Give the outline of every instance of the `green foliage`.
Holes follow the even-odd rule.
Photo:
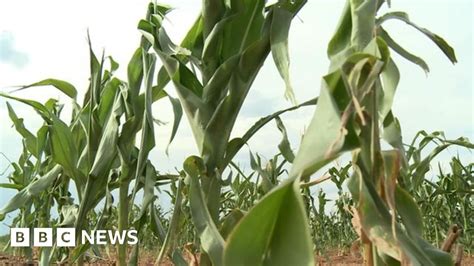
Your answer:
[[[314,251],[320,254],[331,248],[348,248],[358,237],[362,243],[367,264],[451,265],[450,255],[437,249],[448,227],[455,223],[463,227],[465,233],[460,241],[468,250],[472,245],[472,197],[473,163],[464,164],[457,158],[452,158],[450,174],[441,169],[435,181],[425,177],[437,155],[452,145],[472,149],[474,145],[464,138],[448,141],[441,132],[420,132],[409,146],[403,144],[400,124],[391,109],[401,74],[391,56],[394,51],[429,72],[427,63],[397,43],[383,27],[386,20],[400,20],[424,34],[455,64],[457,60],[453,48],[439,36],[415,24],[402,12],[379,13],[381,6],[389,1],[348,0],[336,31],[328,46],[329,70],[323,77],[319,96],[297,105],[290,78],[288,40],[292,20],[307,1],[280,0],[270,4],[262,0],[204,0],[201,12],[179,46],[170,39],[162,24],[172,7],[153,3],[148,4],[147,15],[137,24],[142,36],[139,45],[127,66],[127,80],[121,80],[113,74],[120,66],[110,56],[98,58],[90,48],[90,83],[79,104],[77,90],[71,83],[56,79],[46,79],[18,89],[23,90],[46,86],[54,87],[71,98],[72,116],[67,123],[61,112],[64,107],[52,99],[43,103],[0,92],[2,97],[28,105],[38,113],[44,123],[36,133],[30,131],[8,102],[7,106],[10,119],[22,139],[23,151],[9,175],[10,183],[0,184],[1,188],[17,190],[17,194],[0,210],[0,220],[13,211],[20,210],[11,226],[24,227],[51,227],[74,226],[79,230],[112,228],[118,230],[137,229],[141,242],[129,251],[124,243],[116,246],[118,265],[138,265],[141,248],[155,251],[158,264],[168,257],[175,265],[186,265],[185,253],[200,253],[200,265],[314,265]],[[183,170],[175,174],[158,173],[152,161],[151,152],[156,146],[156,128],[152,105],[166,97],[170,102],[174,113],[170,142],[174,140],[184,111],[200,155],[189,156],[183,163]],[[294,105],[259,119],[243,136],[231,139],[236,120],[258,73],[270,53],[286,88],[285,96]],[[245,173],[233,159],[236,155],[258,131],[274,119],[282,137],[278,147],[280,153],[265,161],[259,154],[250,152],[250,174]],[[318,104],[297,152],[293,151],[281,115],[300,108]],[[60,262],[84,264],[89,251],[100,257],[103,250],[94,245],[80,245],[75,248],[41,248],[39,255],[42,266]],[[352,152],[351,164],[341,168],[331,168],[325,177],[311,180],[313,175],[346,152]],[[311,187],[329,179],[337,187],[337,198],[329,198],[325,192]],[[166,215],[156,198],[167,192],[174,206]],[[171,82],[179,97],[175,99],[164,89]],[[33,260],[32,248],[23,248],[22,254]],[[383,141],[392,147],[382,151]],[[70,189],[78,191],[77,199],[72,196]],[[425,156],[430,143],[435,147]],[[59,217],[51,216],[54,207]],[[332,200],[334,208],[327,209]]]

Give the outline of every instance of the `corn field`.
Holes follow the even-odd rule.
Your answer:
[[[7,242],[5,248],[31,262],[37,260],[40,265],[63,264],[85,265],[99,258],[113,257],[118,265],[141,265],[143,254],[151,254],[155,265],[314,265],[333,250],[357,252],[365,265],[459,265],[459,253],[473,253],[474,213],[473,189],[474,164],[453,156],[447,169],[437,165],[437,156],[450,147],[472,151],[474,145],[467,138],[447,139],[442,132],[419,132],[413,140],[402,139],[401,125],[392,108],[401,74],[392,55],[397,54],[429,73],[429,67],[425,61],[400,45],[384,28],[386,21],[401,21],[400,27],[412,27],[433,42],[433,49],[440,49],[451,64],[458,62],[454,50],[442,37],[416,24],[402,11],[391,11],[389,0],[347,0],[334,34],[327,46],[327,53],[330,63],[326,74],[322,77],[319,94],[301,103],[296,102],[290,77],[290,58],[288,38],[292,24],[307,0],[280,0],[269,3],[263,0],[202,0],[202,11],[179,44],[172,41],[163,25],[173,7],[153,2],[144,8],[144,17],[138,22],[139,44],[126,67],[126,78],[116,76],[119,65],[111,56],[94,52],[89,38],[90,75],[88,87],[83,90],[66,81],[48,78],[17,90],[33,90],[45,85],[56,89],[72,100],[65,104],[53,99],[44,102],[18,97],[13,93],[0,92],[0,96],[6,99],[9,117],[2,117],[2,123],[11,123],[22,140],[22,155],[11,162],[6,181],[1,179],[0,190],[15,190],[15,195],[0,207],[0,220],[11,217],[11,227],[33,228],[38,227],[56,228],[73,227],[77,230],[137,230],[139,243],[135,245],[120,244],[105,246],[79,244],[74,247],[11,248]],[[241,110],[264,62],[273,61],[284,89],[281,93],[288,101],[288,107],[261,118],[240,137],[231,137]],[[189,124],[198,154],[190,154],[175,172],[160,172],[151,152],[157,145],[157,131],[161,130],[152,106],[161,105],[168,100],[173,109],[172,128],[169,143],[174,141],[181,122]],[[264,127],[272,127],[282,135],[277,154],[267,159],[247,148],[248,142]],[[290,143],[282,115],[301,108],[314,108],[314,116],[307,118],[307,127],[298,145]],[[9,102],[18,102],[35,110],[43,125],[36,132],[29,130]],[[332,183],[338,195],[330,196],[320,188],[320,183]],[[250,150],[247,162],[238,162],[235,156],[242,151]],[[160,198],[171,198],[171,208],[161,205]],[[351,157],[347,164],[337,164],[342,156]],[[64,109],[71,109],[71,117],[64,115]]]

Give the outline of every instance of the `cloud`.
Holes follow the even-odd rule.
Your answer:
[[[29,61],[28,54],[17,50],[15,47],[15,40],[13,34],[10,32],[5,31],[0,33],[0,62],[12,65],[18,68],[24,67]]]

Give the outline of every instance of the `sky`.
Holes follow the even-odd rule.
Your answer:
[[[87,41],[86,37],[89,30],[94,50],[99,54],[104,51],[122,65],[117,74],[119,78],[126,79],[126,66],[138,44],[140,35],[136,28],[138,20],[145,15],[148,0],[126,1],[122,0],[80,1],[48,0],[0,1],[0,91],[9,92],[12,86],[29,84],[47,78],[56,78],[68,81],[76,86],[82,94],[88,86],[89,64]],[[448,138],[467,137],[474,140],[473,58],[473,5],[471,0],[393,0],[391,11],[406,11],[414,22],[444,37],[455,48],[459,63],[453,66],[436,46],[424,36],[400,21],[389,21],[385,29],[403,46],[426,60],[432,71],[427,75],[418,67],[395,55],[395,60],[400,69],[401,77],[393,109],[396,116],[400,119],[405,141],[411,140],[418,130],[434,131],[443,130]],[[298,103],[318,95],[321,77],[328,72],[328,60],[326,54],[327,44],[334,31],[345,1],[339,0],[310,0],[295,19],[290,34],[291,77]],[[249,94],[234,128],[232,136],[240,136],[261,117],[292,105],[284,99],[284,83],[280,78],[270,57],[260,72]],[[185,157],[197,153],[187,121],[183,119],[178,133],[170,149],[170,155],[166,156],[164,152],[170,134],[172,121],[172,109],[167,101],[153,105],[154,117],[169,123],[156,129],[157,146],[150,157],[160,171],[169,172],[180,166]],[[201,0],[160,1],[176,8],[169,16],[165,26],[172,39],[178,44],[199,13]],[[0,150],[11,162],[17,159],[21,151],[21,140],[9,120],[4,99],[0,99]],[[281,137],[274,123],[270,123],[249,142],[250,149],[268,159],[278,152],[277,147]],[[297,149],[302,134],[311,119],[315,108],[310,107],[282,116],[293,148]],[[39,87],[15,94],[20,97],[25,97],[43,102],[50,98],[57,99],[66,104],[66,111],[70,108],[69,99],[52,88]],[[10,101],[29,129],[35,132],[42,123],[38,115],[28,107]],[[464,150],[450,149],[439,158],[446,160],[459,153],[467,161],[474,161],[471,153]],[[4,204],[14,193],[1,191],[0,206]],[[237,161],[248,162],[248,149],[237,155]],[[0,174],[8,167],[8,160],[0,155]],[[6,176],[0,176],[0,183],[7,182]],[[4,224],[0,224],[0,233],[6,228]]]

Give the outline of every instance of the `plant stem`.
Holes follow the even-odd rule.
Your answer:
[[[77,216],[74,226],[76,230],[76,240],[79,244],[79,240],[81,235],[82,229],[84,229],[84,221],[86,221],[87,215],[88,210],[86,210],[87,208],[85,201],[87,201],[87,197],[90,196],[92,189],[92,185],[90,181],[88,181],[85,186],[84,193],[81,200]],[[80,266],[84,265],[84,255],[82,254],[78,257],[77,261],[77,265]],[[78,249],[78,247],[75,248]]]
[[[120,185],[119,192],[119,202],[118,225],[118,230],[121,235],[128,228],[128,206],[129,204],[128,199],[129,181],[122,181]],[[126,243],[119,244],[118,245],[118,264],[121,266],[125,266],[127,258],[127,247]]]
[[[373,256],[373,247],[371,242],[367,242],[369,243],[364,244],[364,255],[365,265],[372,266],[374,265]]]
[[[219,227],[219,212],[221,204],[221,186],[217,176],[215,172],[211,172],[208,176],[204,176],[201,178],[202,186],[208,210],[213,220],[217,227]],[[208,254],[204,252],[201,253],[199,265],[206,266],[211,266],[212,263]]]
[[[165,239],[163,243],[158,257],[155,263],[156,265],[160,265],[163,259],[167,254],[171,256],[172,252],[169,251],[172,249],[174,253],[174,251],[178,232],[180,223],[181,215],[182,209],[181,211],[182,199],[182,193],[183,181],[177,181],[179,182],[177,191],[176,196],[173,214],[171,218],[169,228]]]

